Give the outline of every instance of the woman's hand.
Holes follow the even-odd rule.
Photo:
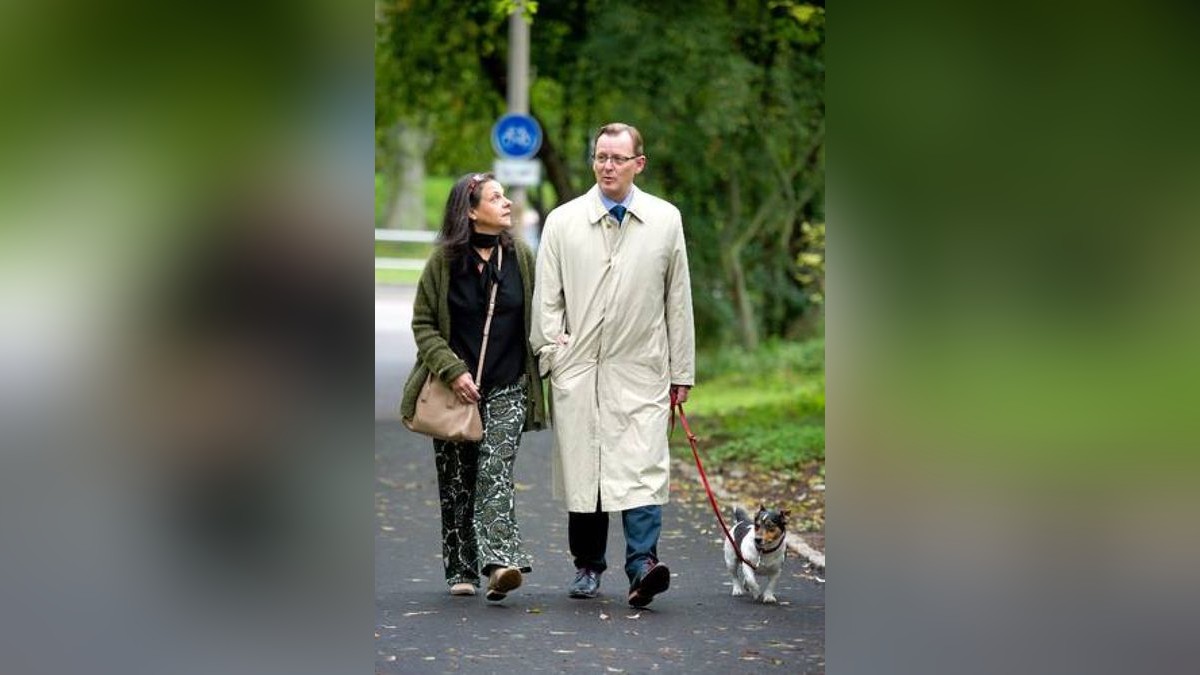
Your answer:
[[[465,372],[451,383],[451,388],[461,401],[471,403],[478,403],[480,399],[479,391],[470,372]]]

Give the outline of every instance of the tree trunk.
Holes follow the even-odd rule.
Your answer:
[[[744,269],[740,259],[740,248],[727,249],[726,258],[726,267],[731,283],[731,290],[737,312],[739,335],[742,345],[748,350],[752,351],[758,348],[758,333],[754,310],[749,297],[745,279]]]
[[[578,195],[570,183],[570,171],[564,159],[557,149],[556,145],[548,134],[543,133],[543,142],[537,156],[543,163],[546,173],[546,177],[555,190],[557,197],[557,202],[562,204]],[[546,125],[542,125],[544,130]]]
[[[742,247],[741,241],[731,242],[727,241],[721,257],[738,319],[738,336],[743,346],[748,350],[755,350],[758,345],[757,321],[746,285],[744,269],[740,258]],[[740,184],[737,172],[733,171],[729,183],[729,209],[730,219],[721,233],[730,233],[736,240],[742,217]]]
[[[391,135],[394,148],[391,176],[388,176],[392,191],[385,223],[387,228],[393,229],[426,230],[424,202],[425,156],[431,146],[432,138],[427,132],[413,125],[397,122]]]

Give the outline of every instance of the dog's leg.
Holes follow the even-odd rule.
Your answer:
[[[759,592],[758,584],[753,569],[748,565],[744,563],[740,560],[736,560],[736,564],[739,574],[743,581],[743,590],[753,597],[757,596]],[[757,552],[754,546],[753,540],[748,536],[743,541],[741,547],[742,558],[747,561],[753,564],[758,564]]]
[[[731,578],[732,582],[732,586],[731,595],[737,597],[745,593],[741,578],[740,562],[736,560],[736,555],[728,542],[726,542],[724,548],[724,555],[727,571]]]
[[[774,588],[778,579],[781,574],[777,573],[769,576],[765,588],[764,588],[760,599],[765,604],[777,604],[777,599],[774,593]]]
[[[741,568],[743,578],[746,589],[752,597],[758,597],[760,593],[759,585],[758,584],[753,571],[749,567],[744,564],[738,564]]]
[[[735,597],[743,595],[745,592],[742,579],[741,564],[735,561],[728,565],[728,569],[732,582],[732,586],[731,595]]]

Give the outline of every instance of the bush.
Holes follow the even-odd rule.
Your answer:
[[[800,374],[814,374],[824,372],[824,338],[816,338],[805,341],[772,340],[753,352],[737,347],[727,347],[703,352],[697,355],[697,381],[703,383],[713,379],[740,374],[749,379],[780,371],[788,371]]]

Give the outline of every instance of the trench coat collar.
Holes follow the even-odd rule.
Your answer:
[[[587,194],[587,204],[588,222],[594,225],[599,224],[608,213],[601,198],[601,192],[598,185],[594,185]],[[645,204],[645,199],[639,199],[641,192],[636,185],[631,185],[631,194],[627,208],[627,213],[635,217],[638,222],[646,222],[641,209]]]

